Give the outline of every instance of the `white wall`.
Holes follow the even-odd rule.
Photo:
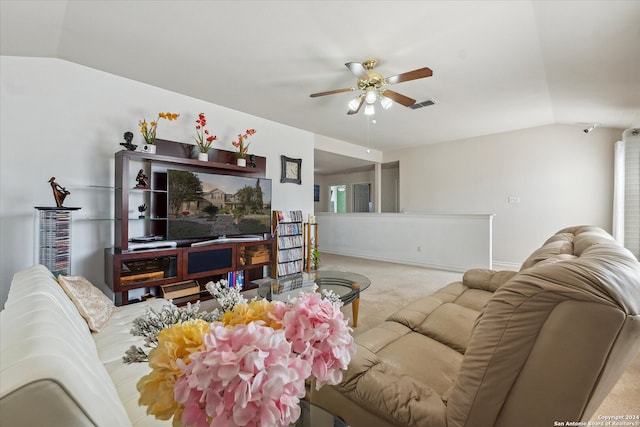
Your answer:
[[[385,162],[400,160],[400,208],[404,212],[494,213],[493,263],[517,266],[553,233],[566,226],[589,224],[599,226],[611,232],[613,189],[613,144],[621,138],[622,130],[599,128],[588,134],[582,133],[582,126],[562,125],[551,125],[541,127],[386,153],[384,157]],[[519,197],[520,204],[508,204],[509,195]]]
[[[267,157],[267,177],[273,180],[273,208],[283,210],[301,209],[305,214],[313,212],[313,153],[314,137],[311,133],[127,79],[57,59],[11,57],[1,56],[0,61],[0,169],[0,304],[4,304],[13,273],[38,261],[34,243],[34,206],[56,206],[47,180],[52,176],[72,192],[65,201],[65,206],[81,206],[81,210],[73,214],[72,274],[84,275],[97,285],[104,287],[103,249],[112,245],[112,221],[91,219],[113,217],[113,191],[90,189],[89,185],[114,185],[113,160],[125,131],[133,131],[136,135],[134,143],[141,143],[137,123],[141,118],[154,119],[160,110],[182,113],[178,122],[161,121],[158,127],[158,138],[193,143],[194,123],[198,113],[204,112],[208,120],[208,129],[219,136],[215,148],[233,150],[231,142],[238,133],[253,127],[258,131],[251,139],[250,153]],[[303,158],[302,185],[279,182],[281,154],[294,158]]]
[[[360,213],[344,213],[340,214],[316,213],[319,236],[318,243],[320,251],[335,254],[462,272],[472,268],[492,269],[492,215],[438,214]]]

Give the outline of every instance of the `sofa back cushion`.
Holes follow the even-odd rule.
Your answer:
[[[112,381],[100,360],[86,323],[61,289],[52,275],[41,271],[45,267],[38,266],[26,270],[15,275],[9,297],[11,301],[0,314],[0,349],[2,356],[2,364],[0,374],[0,425],[36,425],[59,426],[93,425],[102,426],[127,426],[131,425]],[[24,287],[31,287],[35,291],[23,302],[21,293]],[[73,422],[60,414],[73,414]],[[46,394],[48,399],[37,399]],[[60,293],[67,299],[60,299]],[[18,296],[18,302],[12,299]]]
[[[575,227],[563,230],[550,239],[525,262],[520,272],[496,291],[480,315],[471,336],[454,389],[448,401],[447,416],[449,426],[501,426],[520,425],[525,419],[527,425],[553,425],[554,421],[588,419],[622,372],[640,350],[640,265],[630,252],[619,245],[604,231],[593,227]]]

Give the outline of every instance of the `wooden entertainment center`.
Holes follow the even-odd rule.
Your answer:
[[[142,289],[146,296],[160,296],[169,289],[177,290],[174,295],[180,295],[196,283],[200,289],[199,294],[191,294],[173,299],[176,304],[210,298],[204,286],[210,280],[216,281],[226,277],[229,272],[243,272],[245,284],[263,277],[263,268],[271,265],[274,251],[274,240],[268,234],[261,240],[250,241],[229,239],[220,243],[212,243],[201,246],[177,245],[165,240],[169,219],[167,173],[168,169],[260,178],[265,178],[266,158],[255,156],[255,167],[242,167],[235,164],[235,153],[221,150],[210,149],[208,162],[190,158],[192,145],[161,140],[157,140],[155,154],[123,150],[115,154],[114,247],[105,249],[105,272],[106,282],[115,295],[117,305],[130,304],[129,291]],[[149,243],[131,243],[136,236],[149,236]],[[142,172],[149,180],[139,179]],[[153,236],[164,236],[159,240],[154,240]]]

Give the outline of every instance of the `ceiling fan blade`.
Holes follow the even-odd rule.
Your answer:
[[[323,96],[333,94],[347,92],[355,90],[355,88],[341,88],[343,89],[339,89],[322,92],[312,94],[309,96],[313,98],[316,97]]]
[[[361,95],[360,98],[360,102],[358,106],[355,110],[351,110],[351,109],[346,113],[349,115],[353,115],[358,113],[363,105],[365,101],[365,97]]]
[[[431,77],[433,73],[432,70],[427,67],[422,68],[392,76],[385,79],[388,84],[394,84],[427,77]]]
[[[404,106],[408,107],[415,104],[416,100],[396,92],[391,90],[387,89],[381,92],[382,96],[389,98],[398,103]]]
[[[349,63],[345,63],[345,66],[358,78],[366,76],[368,72],[362,63],[354,62],[347,62]]]

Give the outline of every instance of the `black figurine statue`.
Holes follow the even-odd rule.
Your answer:
[[[138,208],[137,208],[140,213],[139,217],[140,219],[145,218],[144,212],[146,211],[147,207],[147,205],[143,203],[144,204],[139,205]]]
[[[140,169],[137,175],[136,179],[137,183],[136,188],[149,188],[149,183],[148,178],[145,173],[143,169]]]
[[[134,134],[129,131],[124,133],[124,138],[126,142],[124,143],[120,143],[120,145],[124,147],[130,151],[134,151],[137,147],[137,145],[133,144],[132,141]]]
[[[55,182],[55,177],[51,177],[49,181],[53,191],[55,201],[57,207],[63,207],[63,203],[66,196],[70,194],[70,193],[66,188],[61,186]]]
[[[255,155],[251,154],[249,156],[249,162],[248,166],[252,168],[256,168],[257,166],[255,159]]]

